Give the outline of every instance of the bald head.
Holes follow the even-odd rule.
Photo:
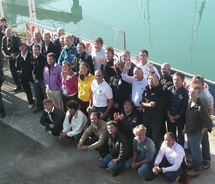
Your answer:
[[[161,72],[163,77],[166,77],[170,75],[171,67],[169,63],[165,63],[161,65]]]

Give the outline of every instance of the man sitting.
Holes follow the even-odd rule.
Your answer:
[[[72,100],[66,104],[66,106],[68,110],[66,113],[66,116],[63,123],[63,130],[60,136],[59,135],[59,140],[62,140],[66,138],[67,137],[74,137],[75,142],[76,141],[79,141],[84,131],[87,127],[87,118],[84,113],[83,113],[79,110],[78,109],[78,104],[76,101]]]
[[[61,110],[55,107],[54,107],[53,103],[51,99],[45,99],[43,102],[45,108],[41,116],[40,121],[41,124],[46,127],[44,130],[45,134],[48,130],[49,131],[55,136],[59,136],[59,135],[63,128],[63,122],[65,117],[65,113]]]

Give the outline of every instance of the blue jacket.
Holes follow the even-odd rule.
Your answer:
[[[65,47],[63,48],[59,58],[58,60],[58,64],[61,65],[63,64],[61,63],[65,60],[66,60],[71,64],[75,55],[77,54],[77,49],[75,45],[73,44],[69,52],[69,55],[66,50],[67,48],[67,46],[63,46]]]

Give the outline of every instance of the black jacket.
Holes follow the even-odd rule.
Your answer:
[[[43,72],[45,65],[46,67],[47,61],[47,60],[46,56],[45,56],[41,54],[36,58],[34,58],[32,54],[31,58],[31,62],[33,66],[33,77],[38,80],[43,80]]]
[[[53,52],[56,56],[56,60],[57,62],[60,54],[60,52],[57,46],[51,41],[50,42],[50,43],[48,47],[47,51],[46,53],[45,45],[45,41],[42,45],[42,48],[41,53],[46,56],[47,56],[48,53]]]
[[[173,79],[171,75],[170,75],[166,77],[164,77],[160,80],[160,84],[162,85],[164,91],[166,91],[168,87],[172,86],[173,84]]]

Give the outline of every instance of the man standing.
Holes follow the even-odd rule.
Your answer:
[[[36,44],[34,44],[32,48],[33,50],[33,55],[31,58],[31,62],[33,66],[33,78],[34,76],[33,84],[34,88],[35,96],[37,100],[37,109],[32,113],[36,113],[43,110],[43,100],[47,98],[45,85],[43,75],[44,67],[46,66],[47,62],[47,58],[43,55],[40,52],[40,46]]]
[[[12,30],[11,28],[7,28],[5,32],[6,32],[6,36],[3,37],[2,44],[2,52],[5,58],[9,61],[9,65],[12,76],[15,84],[16,84],[16,88],[12,91],[17,92],[21,90],[21,84],[18,76],[16,66],[15,68],[16,56],[20,53],[19,46],[20,42],[20,38],[17,35],[13,34]]]
[[[35,42],[31,43],[30,48],[33,53],[33,45],[37,44],[38,45],[40,46],[40,53],[42,50],[42,46],[44,45],[44,41],[42,40],[42,36],[39,30],[35,30],[37,31],[34,31],[33,35],[34,37],[34,41]]]
[[[40,123],[44,126],[45,126],[44,132],[50,131],[51,134],[55,136],[59,136],[59,135],[63,128],[63,122],[65,117],[65,113],[61,110],[55,107],[53,104],[51,99],[45,99],[43,102],[44,106],[44,110],[42,114],[40,119]]]
[[[136,65],[141,68],[143,72],[144,78],[148,78],[146,77],[152,72],[147,69],[150,67],[151,64],[153,67],[153,73],[154,71],[160,81],[160,76],[157,69],[156,70],[156,66],[155,68],[152,63],[148,61],[148,51],[144,49],[140,50],[139,54],[139,58],[140,62]]]
[[[4,75],[2,70],[0,67],[0,110],[1,118],[5,118],[6,116],[5,110],[2,98],[1,90],[2,82],[3,84],[3,79]]]
[[[127,75],[130,76],[134,76],[133,72],[135,67],[137,66],[132,62],[131,63],[130,57],[131,59],[131,55],[129,51],[125,50],[123,51],[122,52],[121,59],[126,65],[126,63],[130,63],[130,66],[128,70],[127,71]]]
[[[63,35],[65,35],[65,29],[62,27],[61,27],[57,29],[57,37],[53,42],[58,48],[59,52],[61,52],[60,36],[61,37]]]
[[[6,24],[7,21],[5,17],[0,17],[0,68],[3,69],[3,61],[2,46],[2,39],[5,35],[5,31],[7,27]]]
[[[175,136],[178,143],[183,147],[184,145],[184,136],[182,135],[182,131],[184,127],[185,121],[185,114],[188,101],[188,90],[183,86],[184,78],[185,80],[185,76],[184,74],[180,72],[176,72],[173,76],[173,86],[169,87],[166,92],[165,101],[165,107],[167,114],[168,118],[167,123],[168,127],[168,131],[174,133]],[[178,129],[178,136],[176,136],[176,126]]]
[[[193,85],[194,84],[200,86],[201,90],[200,96],[199,97],[205,104],[207,108],[208,112],[210,116],[213,114],[213,101],[214,103],[213,97],[209,91],[204,86],[204,77],[202,75],[198,75],[192,78]],[[210,163],[211,159],[210,152],[210,145],[209,141],[208,132],[211,132],[211,129],[208,129],[208,130],[204,132],[204,134],[203,138],[201,142],[202,146],[202,153],[203,161],[202,166],[205,170],[206,169],[210,168]]]
[[[66,116],[63,123],[63,130],[59,137],[59,140],[62,140],[66,138],[67,137],[74,137],[75,142],[76,141],[79,141],[84,131],[87,127],[87,118],[83,112],[79,110],[78,109],[78,104],[76,101],[72,100],[66,104],[66,106],[68,110],[66,113]]]
[[[112,107],[114,103],[113,101],[113,97],[112,90],[108,84],[104,81],[104,74],[103,70],[100,70],[100,69],[95,72],[95,79],[92,81],[91,86],[91,91],[92,91],[91,95],[91,99],[88,107],[87,110],[88,113],[94,112],[96,111],[101,113],[101,119],[105,119]]]
[[[193,176],[199,176],[202,168],[202,157],[200,144],[204,135],[204,132],[213,127],[212,121],[208,112],[208,110],[203,101],[199,98],[201,90],[201,87],[195,84],[194,84],[190,86],[189,93],[189,101],[186,112],[186,122],[185,127],[182,134],[187,133],[188,141],[188,146],[191,152],[192,157],[193,161],[193,166],[192,170],[188,171],[186,175]]]
[[[21,83],[25,92],[27,96],[27,99],[29,104],[28,108],[31,109],[34,107],[35,103],[33,99],[32,93],[30,85],[30,83],[33,83],[33,75],[32,77],[33,66],[31,62],[32,54],[29,50],[28,52],[28,47],[26,43],[22,41],[19,45],[19,48],[21,52],[17,57],[17,72],[19,76],[20,80],[21,78]]]
[[[46,87],[46,91],[47,97],[51,99],[55,107],[58,107],[59,109],[63,109],[62,104],[62,100],[61,85],[62,87],[61,77],[62,67],[55,62],[56,60],[55,54],[53,53],[49,53],[47,56],[47,64],[44,68],[43,74],[44,82]]]

